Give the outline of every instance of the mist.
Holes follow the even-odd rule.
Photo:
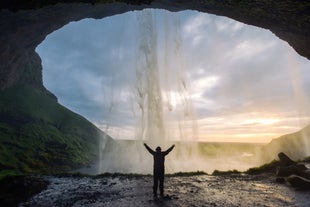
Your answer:
[[[148,143],[153,150],[159,145],[164,150],[176,143],[175,149],[166,157],[166,172],[193,171],[200,170],[210,173],[214,170],[245,170],[275,158],[274,153],[267,158],[261,156],[263,147],[273,139],[285,134],[297,131],[309,123],[309,98],[310,76],[305,72],[309,67],[309,61],[300,57],[285,43],[266,30],[256,28],[222,17],[194,12],[172,13],[160,10],[145,10],[107,18],[102,26],[97,20],[87,20],[70,24],[49,36],[37,49],[43,61],[43,78],[45,86],[57,96],[61,104],[86,117],[115,140],[111,141],[103,137],[99,146],[100,156],[92,173],[114,172],[135,173],[152,173],[152,157],[144,148],[143,143]],[[308,147],[302,154],[309,155]],[[79,36],[77,31],[87,31]],[[309,143],[305,137],[305,143]]]

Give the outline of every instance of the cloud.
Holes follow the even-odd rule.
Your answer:
[[[160,83],[162,87],[163,109],[169,122],[175,121],[174,125],[183,118],[184,127],[192,124],[184,124],[190,119],[197,119],[201,139],[219,138],[219,140],[229,139],[229,135],[235,139],[248,136],[248,142],[261,129],[262,133],[259,139],[267,140],[281,134],[295,130],[298,125],[298,113],[302,111],[302,121],[310,114],[307,110],[302,110],[307,106],[310,93],[309,61],[297,55],[287,44],[276,37],[269,31],[251,26],[223,17],[190,11],[175,13],[153,9],[156,19],[157,54],[160,74]],[[37,51],[43,60],[43,78],[45,86],[56,95],[61,103],[76,112],[81,114],[104,129],[108,127],[115,136],[122,136],[128,134],[132,137],[139,119],[139,113],[137,94],[138,81],[136,72],[139,67],[139,62],[143,57],[139,51],[139,43],[138,34],[139,24],[135,11],[99,20],[87,19],[71,23],[49,35],[43,43],[38,46]],[[270,132],[266,139],[261,138],[267,134]],[[192,113],[190,118],[187,113]]]

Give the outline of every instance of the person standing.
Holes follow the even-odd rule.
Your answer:
[[[170,152],[171,152],[175,145],[173,145],[168,149],[165,151],[161,151],[161,147],[159,145],[156,149],[156,151],[152,150],[145,142],[144,145],[150,154],[154,155],[153,156],[154,161],[153,176],[154,181],[153,190],[154,197],[157,197],[157,191],[158,185],[159,183],[160,196],[163,197],[164,195],[164,180],[165,166],[164,168],[165,156]]]

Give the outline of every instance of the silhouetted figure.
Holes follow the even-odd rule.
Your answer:
[[[172,145],[168,150],[162,152],[160,147],[158,146],[156,149],[156,151],[152,150],[148,145],[144,143],[144,145],[149,152],[153,155],[154,161],[153,175],[154,183],[153,189],[154,197],[157,197],[157,193],[158,183],[159,181],[160,196],[163,197],[164,195],[164,180],[165,166],[164,168],[165,157],[175,146],[176,145]]]

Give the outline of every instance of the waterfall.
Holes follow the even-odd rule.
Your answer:
[[[131,99],[126,99],[127,102],[121,104],[123,111],[132,112],[132,120],[128,123],[115,127],[114,130],[124,131],[123,126],[127,127],[125,133],[131,134],[132,139],[126,140],[121,137],[112,141],[102,140],[100,146],[100,160],[98,173],[109,172],[138,173],[152,173],[152,157],[143,146],[144,141],[154,150],[158,145],[164,150],[173,144],[177,145],[172,153],[167,156],[166,168],[167,172],[186,171],[194,171],[201,170],[210,173],[215,169],[222,170],[230,170],[234,169],[243,170],[263,164],[259,156],[262,145],[254,144],[198,142],[201,137],[207,140],[209,135],[212,139],[212,122],[208,127],[209,119],[204,126],[198,127],[197,123],[204,124],[201,120],[197,121],[196,117],[195,108],[191,100],[193,95],[194,103],[207,110],[208,104],[197,104],[197,97],[205,98],[206,94],[197,95],[197,84],[190,85],[188,79],[195,80],[187,74],[192,74],[193,65],[188,65],[183,56],[183,52],[188,56],[188,51],[183,51],[183,34],[179,14],[163,11],[157,16],[157,11],[147,9],[139,12],[134,12],[134,18],[130,19],[132,25],[131,30],[134,38],[130,45],[130,56],[134,64],[118,65],[116,60],[114,68],[123,67],[129,70],[133,80],[125,90],[130,94]],[[301,86],[298,73],[292,66],[291,75],[296,96],[303,110],[310,102],[305,98],[307,93],[300,91]],[[198,88],[204,91],[214,76],[210,76],[211,79],[195,78],[206,83]],[[113,99],[122,95],[115,91],[107,94],[114,94],[111,101],[114,111],[118,111],[117,104],[113,105]],[[223,88],[218,92],[223,93],[231,85],[223,80]],[[305,143],[305,151],[309,151],[310,147],[306,137],[304,137]],[[114,117],[112,113],[105,113],[105,118]],[[114,128],[107,121],[106,129]],[[229,127],[225,122],[217,130],[224,129],[225,125]],[[219,76],[226,73],[217,70]],[[216,119],[215,127],[220,123]],[[235,123],[230,126],[233,131]],[[198,128],[202,129],[200,137]],[[208,62],[212,62],[212,58],[208,58]],[[215,101],[222,100],[214,98]],[[224,63],[224,67],[229,67]]]
[[[163,116],[163,104],[159,73],[157,41],[157,33],[156,24],[151,10],[144,10],[141,12],[137,13],[138,31],[138,35],[137,37],[139,41],[137,54],[138,64],[136,71],[138,100],[139,107],[141,111],[141,124],[140,128],[141,134],[137,136],[147,140],[148,140],[155,144],[162,144],[166,140]]]
[[[151,156],[148,156],[146,151],[143,146],[143,142],[147,142],[154,150],[158,145],[164,150],[174,143],[182,141],[193,141],[197,135],[197,127],[193,108],[190,99],[189,85],[186,79],[182,54],[182,35],[180,27],[180,21],[177,15],[168,15],[167,11],[160,21],[157,19],[155,10],[151,10],[147,9],[136,13],[137,32],[136,41],[136,48],[133,49],[136,55],[135,68],[135,81],[132,92],[134,99],[132,104],[135,109],[133,114],[137,120],[134,141],[125,141],[115,140],[114,144],[103,142],[100,148],[100,162],[99,173],[109,171],[136,172],[143,173],[150,172],[151,166]],[[166,164],[167,171],[174,171],[178,159],[180,164],[183,158],[188,159],[196,150],[194,144],[186,146],[178,146],[170,156],[172,161]],[[187,170],[182,167],[178,164],[178,169]],[[139,164],[137,167],[137,160]]]

